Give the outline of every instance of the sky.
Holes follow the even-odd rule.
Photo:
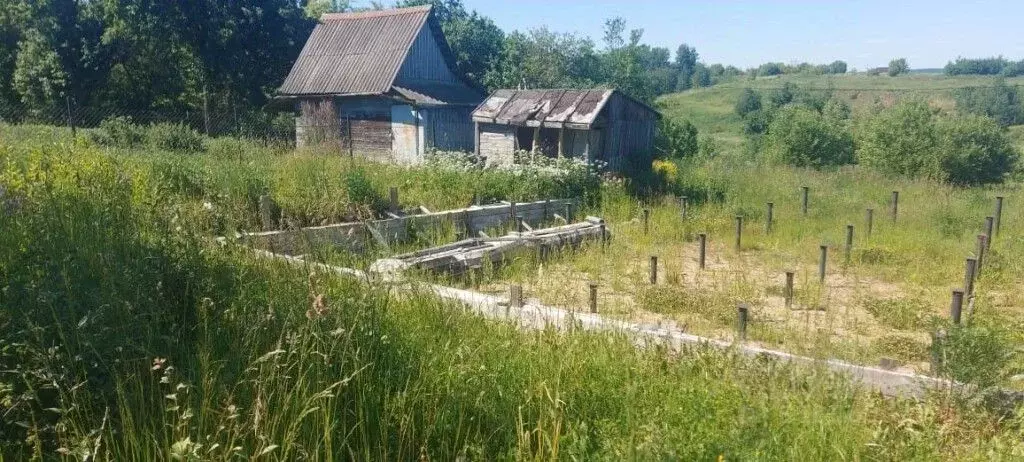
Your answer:
[[[979,57],[1002,55],[1014,59],[1024,59],[1024,1],[930,1],[872,0],[850,1],[716,1],[630,0],[463,0],[466,7],[489,17],[505,31],[526,30],[543,26],[558,32],[573,32],[588,36],[601,46],[603,20],[617,16],[625,18],[628,29],[643,28],[645,43],[669,48],[673,53],[681,42],[695,46],[703,62],[730,64],[743,68],[752,67],[768,61],[826,63],[840,58],[858,70],[885,66],[891,58],[905,57],[914,69],[941,67],[958,56]]]

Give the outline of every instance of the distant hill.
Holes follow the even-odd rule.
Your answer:
[[[856,113],[866,110],[876,103],[891,104],[901,97],[926,97],[933,105],[951,111],[955,105],[952,94],[955,89],[970,86],[984,86],[992,84],[996,78],[989,76],[947,76],[941,73],[925,72],[930,69],[919,69],[908,75],[890,77],[885,75],[873,76],[865,74],[829,75],[789,75],[754,79],[741,78],[711,87],[664,95],[657,99],[657,104],[665,116],[671,119],[686,119],[693,123],[702,134],[712,134],[726,148],[739,148],[744,140],[742,119],[735,113],[734,106],[743,88],[766,90],[780,87],[789,81],[801,88],[825,90],[829,89],[848,102]],[[1024,86],[1024,76],[1005,80],[1008,84]],[[1024,128],[1015,133],[1024,144]]]

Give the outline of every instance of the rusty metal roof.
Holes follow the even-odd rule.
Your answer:
[[[436,21],[431,14],[431,5],[376,11],[324,14],[307,41],[301,53],[278,92],[281,97],[325,95],[380,95],[389,93],[393,88],[397,75],[415,39],[426,24],[439,39],[448,65],[454,70],[454,61]],[[399,96],[422,104],[475,104],[481,99],[476,90],[464,86],[426,85],[421,88],[394,88]]]
[[[495,92],[474,110],[473,117],[474,121],[513,125],[538,126],[571,126],[589,128],[595,123],[600,112],[616,90],[610,89],[593,89],[517,90],[503,89]],[[653,111],[649,106],[636,102]]]

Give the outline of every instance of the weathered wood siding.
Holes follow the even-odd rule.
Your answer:
[[[432,32],[430,27],[422,27],[399,71],[397,78],[398,83],[423,81],[459,84],[459,80],[449,68],[442,52]]]
[[[606,161],[610,170],[622,172],[630,171],[630,164],[643,168],[649,168],[653,157],[655,132],[657,123],[656,115],[646,108],[615,91],[602,112],[607,121],[607,127],[604,131],[605,135],[602,160]]]
[[[478,125],[480,130],[479,139],[479,154],[486,158],[487,165],[505,165],[512,164],[514,159],[516,126],[482,123]]]
[[[423,114],[423,129],[425,142],[428,149],[434,149],[442,151],[456,151],[471,152],[474,148],[474,124],[471,119],[472,107],[456,107],[447,107],[425,108],[421,110]]]

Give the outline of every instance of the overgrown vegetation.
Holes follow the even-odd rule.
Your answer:
[[[320,188],[329,184],[309,176],[318,168],[338,163],[337,158],[301,155],[282,165],[248,159],[102,152],[82,142],[4,127],[2,194],[0,249],[0,364],[0,454],[13,460],[62,457],[95,460],[357,457],[367,459],[560,459],[685,458],[830,459],[840,457],[929,460],[1015,454],[1019,449],[1019,422],[938,395],[923,402],[886,399],[856,388],[843,378],[697,348],[677,358],[656,349],[640,350],[624,338],[549,331],[532,333],[472,317],[425,294],[402,297],[316,271],[263,260],[243,249],[213,244],[202,216],[219,214],[220,201],[210,210],[197,201],[236,196],[244,184],[274,184],[274,175],[299,175]],[[402,194],[410,199],[460,200],[475,187],[466,173],[425,181],[421,169]],[[360,191],[376,183],[368,168],[339,183]],[[221,183],[219,176],[250,179]]]

